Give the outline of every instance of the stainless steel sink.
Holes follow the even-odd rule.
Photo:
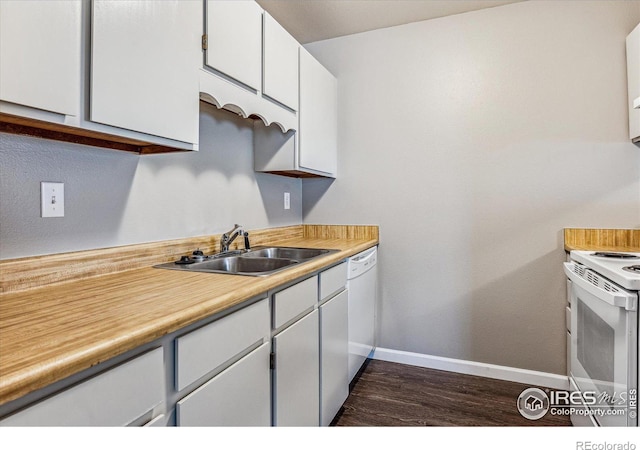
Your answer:
[[[306,260],[332,252],[334,250],[322,249],[304,248],[282,247],[266,247],[264,248],[256,248],[244,254],[243,256],[251,258],[259,257],[292,259],[300,261],[302,260]]]
[[[218,272],[253,275],[257,274],[261,275],[268,274],[299,262],[291,259],[273,258],[250,258],[239,256],[229,256],[205,261],[189,265],[188,270],[194,271],[219,273]]]
[[[217,273],[254,276],[266,276],[285,269],[294,265],[306,262],[312,259],[332,253],[339,250],[288,247],[258,247],[238,255],[237,251],[232,254],[220,254],[207,257],[203,261],[186,263],[182,261],[166,263],[153,267],[166,269],[196,272]]]

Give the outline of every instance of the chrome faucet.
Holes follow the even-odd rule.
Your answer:
[[[245,250],[250,250],[249,237],[248,239],[249,234],[248,232],[244,232],[241,225],[235,224],[233,229],[228,232],[223,234],[221,238],[221,252],[228,252],[230,244],[239,236],[244,236],[244,242]]]

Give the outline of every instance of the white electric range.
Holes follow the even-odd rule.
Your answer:
[[[564,264],[565,273],[571,282],[570,298],[571,306],[570,379],[573,390],[581,391],[584,408],[572,415],[572,421],[575,425],[588,424],[599,426],[638,426],[638,420],[638,340],[638,293],[640,289],[640,253],[616,252],[571,251],[571,261]]]

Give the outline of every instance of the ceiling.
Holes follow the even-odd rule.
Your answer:
[[[496,1],[474,0],[257,0],[258,4],[268,12],[291,34],[302,44],[393,26],[509,4],[525,0]]]

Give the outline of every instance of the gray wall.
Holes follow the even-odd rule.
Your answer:
[[[319,42],[307,48],[339,78],[339,179],[333,183],[322,180],[303,181],[303,221],[310,223],[373,223],[381,226],[379,347],[558,373],[565,373],[565,281],[562,271],[562,228],[567,227],[638,227],[640,223],[640,149],[629,143],[627,131],[625,37],[640,20],[640,2],[531,1]]]
[[[266,174],[258,174],[253,172],[253,151],[251,122],[201,102],[199,152],[142,156],[111,150],[5,134],[0,134],[0,259],[73,251],[220,233],[239,223],[249,229],[300,224],[302,216],[301,180]],[[65,218],[40,218],[40,181],[65,182]],[[284,191],[291,192],[291,210],[283,210]]]

